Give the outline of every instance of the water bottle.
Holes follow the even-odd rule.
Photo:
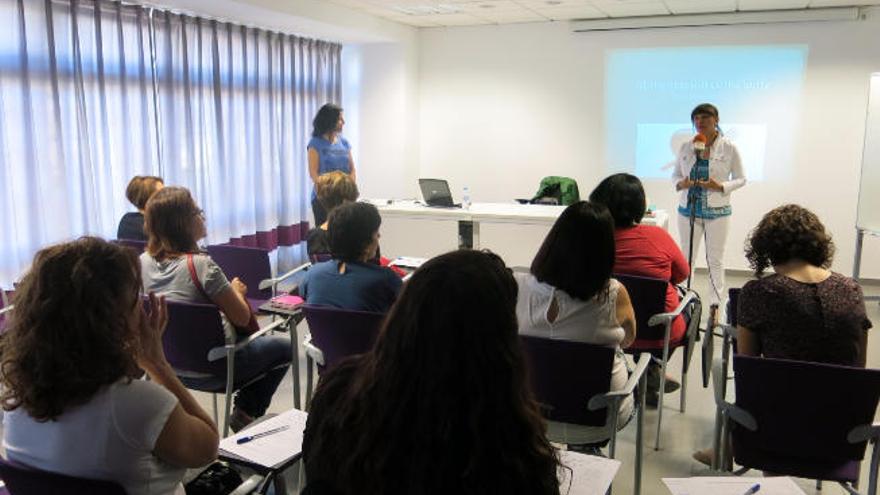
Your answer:
[[[466,210],[469,210],[471,205],[471,200],[469,188],[466,185],[463,189],[462,202],[462,208]]]

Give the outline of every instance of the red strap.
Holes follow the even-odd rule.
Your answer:
[[[206,292],[203,287],[197,276],[197,273],[194,265],[193,256],[190,252],[186,255],[187,259],[187,264],[190,276],[193,283],[202,295],[209,301],[211,301],[211,299]]]

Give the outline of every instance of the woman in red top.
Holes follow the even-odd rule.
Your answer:
[[[614,267],[614,273],[668,280],[665,311],[674,311],[681,301],[675,284],[685,281],[689,272],[689,266],[679,247],[666,230],[660,227],[640,224],[646,210],[646,199],[641,181],[635,176],[623,172],[606,177],[590,194],[590,201],[606,205],[615,221],[615,237],[616,253]],[[686,331],[686,323],[683,316],[679,316],[672,323],[670,342],[674,343],[682,339]],[[652,387],[655,394],[659,386],[659,366],[655,362],[649,377],[649,403]],[[640,341],[637,336],[636,346],[662,347],[663,341]],[[674,391],[681,385],[667,376],[666,393]]]

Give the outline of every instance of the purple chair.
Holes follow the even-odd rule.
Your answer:
[[[274,320],[271,324],[261,327],[259,331],[237,341],[226,338],[219,310],[215,305],[190,303],[167,300],[169,321],[163,337],[163,347],[168,361],[178,375],[194,378],[206,378],[226,375],[225,383],[217,387],[195,388],[200,391],[212,393],[214,402],[214,417],[216,422],[218,414],[216,393],[225,393],[224,438],[228,434],[233,392],[261,378],[263,374],[253,377],[246,383],[236,382],[234,374],[234,359],[236,351],[246,346],[255,339],[278,327],[286,327],[291,334],[292,358],[291,366],[293,379],[295,407],[299,407],[298,353],[295,347],[295,327],[289,324],[290,318],[281,318]]]
[[[142,254],[146,250],[147,241],[144,241],[132,239],[117,239],[110,242],[133,249],[138,255]]]
[[[541,405],[543,414],[548,421],[570,425],[602,427],[608,425],[610,429],[609,457],[614,459],[620,403],[638,387],[639,404],[636,408],[637,420],[636,456],[634,470],[634,494],[639,495],[641,486],[642,445],[644,399],[646,383],[646,370],[651,360],[650,354],[645,353],[640,356],[635,370],[622,390],[609,392],[613,363],[616,351],[611,348],[584,343],[521,335],[520,339],[529,370],[530,381],[535,397]],[[566,438],[555,438],[551,436],[550,441],[568,443]]]
[[[668,282],[664,280],[630,275],[615,274],[614,278],[627,288],[635,314],[637,333],[635,342],[624,351],[631,354],[662,351],[662,357],[658,360],[661,367],[660,372],[657,429],[655,441],[655,450],[659,449],[664,396],[666,370],[670,351],[678,347],[683,347],[680,401],[680,412],[685,412],[687,384],[687,375],[699,327],[702,307],[699,297],[694,291],[688,289],[675,311],[666,312],[666,297]],[[671,329],[673,321],[691,305],[691,318],[683,339],[677,342],[671,342]]]
[[[255,312],[271,298],[276,295],[278,284],[295,274],[308,268],[309,263],[300,266],[276,278],[272,278],[269,250],[262,248],[255,247],[235,246],[227,244],[220,245],[210,245],[206,248],[209,256],[219,265],[228,278],[238,277],[249,288],[246,297],[251,307]]]
[[[367,352],[372,348],[386,314],[351,310],[332,307],[306,304],[302,308],[310,333],[304,340],[307,358],[307,402],[312,397],[313,363],[317,363],[319,376],[346,357]]]
[[[42,495],[63,493],[67,495],[126,495],[125,490],[118,484],[112,481],[96,480],[75,477],[34,469],[15,462],[0,458],[0,477],[5,483],[10,495]]]
[[[751,469],[759,469],[783,475],[839,482],[849,493],[856,493],[860,467],[868,440],[873,442],[868,494],[876,495],[878,470],[880,462],[880,423],[872,424],[880,397],[880,370],[807,362],[736,355],[733,359],[736,391],[736,405],[726,402],[720,392],[721,372],[715,374],[715,399],[730,427],[734,460],[744,467],[738,474]]]

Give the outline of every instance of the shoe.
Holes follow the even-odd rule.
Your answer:
[[[648,368],[647,386],[648,391],[659,391],[660,383],[660,365],[652,363]],[[681,387],[680,382],[667,375],[664,385],[664,393],[668,394],[676,391]]]
[[[645,403],[647,408],[654,409],[658,408],[659,400],[659,395],[657,391],[649,391],[645,394]]]
[[[245,428],[256,419],[237,407],[235,406],[229,420],[229,426],[233,433],[237,433]]]
[[[601,457],[606,457],[599,446],[591,444],[568,444],[567,450],[580,453]]]
[[[711,467],[714,456],[714,448],[705,448],[707,449],[698,450],[692,454],[692,458],[698,462],[707,466]]]

